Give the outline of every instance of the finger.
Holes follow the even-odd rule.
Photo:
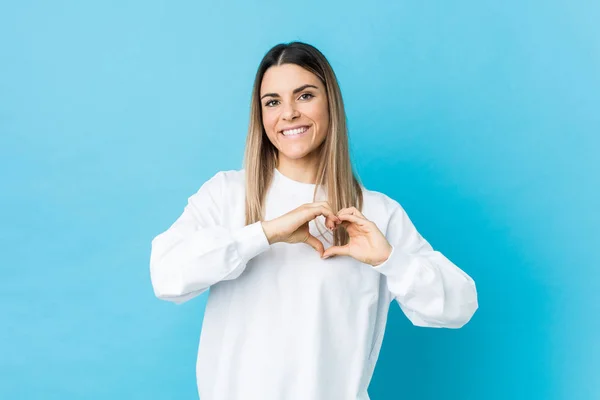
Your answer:
[[[337,217],[343,221],[349,221],[356,224],[360,226],[364,226],[370,221],[365,218],[360,217],[350,214],[342,214]]]
[[[321,202],[308,203],[309,206],[318,208],[320,207],[324,207],[330,211],[335,215],[336,214],[328,201],[323,201]]]
[[[325,216],[325,225],[329,230],[334,230],[341,221],[333,211],[328,201],[322,201],[320,202],[308,203],[307,206],[309,209],[313,209],[316,213],[311,214],[311,218],[315,218],[320,215]]]
[[[340,255],[347,256],[349,255],[349,248],[348,244],[343,246],[332,246],[325,250],[322,256],[322,258],[328,258],[334,256]]]
[[[348,207],[343,209],[338,212],[338,215],[343,214],[349,214],[365,218],[361,211],[359,210],[355,207]]]
[[[311,235],[309,235],[305,242],[306,243],[312,247],[322,256],[324,251],[324,247],[322,242],[318,239],[315,237]]]
[[[335,229],[338,225],[342,223],[342,219],[341,221],[334,213],[333,216],[327,216],[326,219],[325,223],[327,227],[331,230]]]
[[[313,209],[313,215],[312,213],[313,218],[314,218],[320,215],[325,215],[326,219],[331,221],[332,223],[331,229],[337,220],[338,221],[340,220],[339,219],[332,210],[324,206],[320,206],[320,207]]]
[[[310,207],[325,207],[332,211],[333,211],[333,209],[328,201],[323,201],[319,202],[315,202],[306,204]]]
[[[315,207],[310,204],[307,204],[293,212],[298,212],[298,219],[295,223],[299,225],[307,223],[313,220],[320,215],[324,215],[326,219],[325,223],[328,229],[334,229],[336,224],[339,220],[332,211],[326,209],[321,206]]]
[[[346,228],[347,230],[348,226],[352,223],[348,221],[340,221],[340,223],[336,225],[336,229],[340,227]]]

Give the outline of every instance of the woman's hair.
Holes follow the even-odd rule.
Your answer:
[[[324,141],[317,150],[319,163],[317,171],[317,178],[313,200],[314,201],[320,186],[325,187],[332,210],[337,213],[340,209],[353,206],[362,211],[363,199],[361,185],[353,171],[350,158],[346,117],[341,92],[333,69],[323,54],[316,48],[308,44],[296,41],[276,45],[268,51],[261,61],[256,74],[253,87],[250,111],[250,118],[244,158],[246,199],[245,204],[246,225],[262,220],[266,194],[273,177],[274,169],[278,164],[278,150],[270,141],[264,129],[262,121],[262,110],[260,100],[260,89],[263,77],[268,68],[285,64],[296,64],[317,76],[325,87],[328,101],[329,115],[329,130]],[[345,245],[348,241],[347,231],[341,227],[334,231],[334,245]]]

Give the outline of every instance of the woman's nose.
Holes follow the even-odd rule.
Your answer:
[[[286,120],[290,120],[294,119],[299,116],[299,112],[296,109],[292,104],[285,105],[282,114],[282,118]]]

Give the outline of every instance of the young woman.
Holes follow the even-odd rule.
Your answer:
[[[152,241],[150,266],[153,289],[158,298],[182,304],[210,288],[200,338],[196,370],[200,400],[308,400],[369,399],[367,390],[382,343],[390,303],[395,300],[415,326],[459,328],[468,322],[478,307],[476,288],[472,279],[420,236],[401,205],[383,193],[368,190],[358,182],[350,161],[345,113],[341,93],[333,70],[323,54],[309,44],[294,42],[275,46],[264,57],[255,76],[243,169],[217,172],[192,195],[178,220]]]

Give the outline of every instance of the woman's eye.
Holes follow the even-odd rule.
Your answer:
[[[314,95],[310,93],[303,93],[300,97],[301,100],[307,100],[314,97]],[[272,107],[278,104],[278,100],[271,100],[263,104],[267,107]]]

